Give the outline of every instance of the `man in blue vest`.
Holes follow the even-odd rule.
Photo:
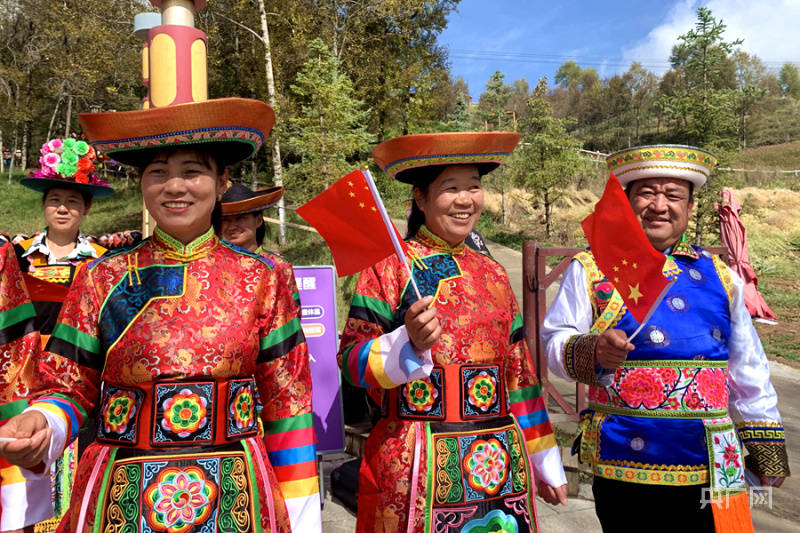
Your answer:
[[[597,266],[590,251],[578,253],[565,273],[559,292],[548,312],[541,333],[551,371],[565,379],[589,383],[589,409],[583,411],[573,452],[593,468],[596,511],[604,531],[669,530],[684,527],[692,531],[725,532],[752,531],[745,471],[745,465],[760,486],[778,487],[789,474],[784,432],[764,350],[744,304],[743,281],[717,257],[686,242],[685,234],[693,206],[693,190],[703,186],[717,159],[705,150],[687,146],[664,145],[631,148],[608,156],[608,167],[622,183],[634,212],[652,246],[666,255],[666,268],[679,268],[678,278],[636,338],[627,340],[640,325],[626,309],[613,284]],[[744,461],[740,442],[750,453]]]

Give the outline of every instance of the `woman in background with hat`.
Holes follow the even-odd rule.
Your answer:
[[[106,249],[89,241],[80,230],[81,223],[90,210],[93,199],[110,196],[114,191],[94,173],[95,150],[86,142],[72,137],[51,139],[41,146],[40,168],[21,180],[22,185],[42,194],[42,205],[46,226],[40,234],[16,244],[14,248],[20,268],[24,275],[27,291],[35,310],[34,328],[40,333],[41,347],[45,346],[53,330],[65,296],[78,268],[103,255]],[[66,449],[63,456],[57,460],[50,472],[52,488],[46,483],[48,490],[41,492],[43,498],[51,500],[55,516],[37,525],[37,531],[53,531],[68,508],[79,454],[77,439]],[[0,526],[4,530],[13,529],[11,522],[24,517],[24,513],[5,512]],[[30,496],[13,502],[7,501],[5,507],[10,509],[22,504],[40,506],[41,502],[32,502]],[[6,409],[5,418],[21,412],[27,402],[16,402],[13,409]],[[48,481],[38,476],[29,476],[27,483],[36,485]],[[3,476],[3,484],[16,478],[7,470]],[[23,494],[18,487],[4,492],[19,496]]]
[[[231,243],[256,253],[261,253],[266,230],[262,213],[267,208],[273,205],[282,197],[284,189],[281,185],[253,191],[241,184],[234,184],[226,190],[221,199],[222,221],[220,235]]]
[[[228,183],[225,167],[257,152],[274,124],[274,111],[261,101],[227,98],[129,112],[80,115],[81,124],[96,147],[121,163],[139,167],[144,201],[157,226],[152,237],[133,247],[103,257],[78,273],[39,367],[42,377],[40,391],[30,408],[0,429],[1,436],[34,436],[0,446],[0,452],[15,463],[27,468],[50,462],[75,435],[87,414],[96,409],[100,421],[97,438],[82,457],[71,508],[61,527],[66,531],[125,529],[179,533],[208,528],[229,531],[319,531],[321,522],[311,408],[311,383],[307,350],[300,324],[293,280],[278,277],[272,260],[217,239],[211,220],[220,214],[218,200]],[[262,414],[267,437],[258,439],[254,399],[256,386],[265,402]]]
[[[91,242],[80,230],[80,225],[92,206],[93,199],[110,196],[114,191],[94,173],[95,150],[86,142],[69,137],[52,139],[44,144],[41,149],[40,168],[19,182],[24,186],[42,194],[42,204],[46,226],[40,234],[16,244],[15,248],[22,271],[36,280],[69,287],[78,267],[102,256],[106,249]],[[42,344],[45,345],[54,326],[61,307],[61,301],[38,301],[34,299],[37,315],[37,328],[42,335]],[[40,294],[47,291],[37,290]]]
[[[410,217],[407,243],[413,274],[423,298],[417,300],[405,266],[393,255],[361,273],[341,341],[340,363],[345,380],[377,392],[385,414],[369,435],[360,474],[357,531],[435,531],[458,524],[462,531],[537,531],[533,485],[538,484],[542,496],[550,503],[566,503],[566,483],[559,452],[525,343],[521,317],[505,269],[489,257],[465,246],[464,241],[477,222],[483,208],[482,176],[500,165],[512,153],[520,135],[507,132],[408,135],[383,142],[372,151],[376,162],[394,178],[413,185],[414,201]]]

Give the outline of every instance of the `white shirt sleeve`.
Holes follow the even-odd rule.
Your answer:
[[[768,421],[777,422],[781,420],[777,407],[777,394],[770,380],[770,371],[767,358],[744,301],[744,283],[736,273],[729,268],[734,286],[733,296],[730,303],[731,325],[731,333],[728,341],[729,357],[729,382],[731,415],[738,414],[741,419],[747,421]]]
[[[565,380],[574,381],[566,372],[563,359],[563,348],[571,336],[589,333],[593,321],[593,311],[588,296],[588,290],[584,268],[579,261],[573,260],[563,275],[561,284],[556,297],[547,312],[540,333],[541,341],[544,345],[550,371]]]

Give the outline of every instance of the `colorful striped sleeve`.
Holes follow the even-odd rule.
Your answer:
[[[25,398],[33,385],[34,365],[40,351],[40,335],[35,326],[35,309],[31,301],[12,245],[6,243],[0,247],[0,382],[4,383],[0,391],[0,422],[20,413],[27,405]]]
[[[296,298],[297,290],[293,271],[288,263],[282,262],[274,268],[269,294],[263,299],[262,315],[265,319],[262,329],[256,378],[263,406],[261,414],[265,434],[264,439],[269,459],[284,497],[293,531],[321,531],[321,524],[319,485],[316,451],[316,437],[313,424],[312,403],[312,388],[309,355],[300,323],[300,306]]]
[[[566,479],[561,461],[560,453],[546,407],[541,387],[538,381],[524,337],[524,330],[522,316],[517,308],[516,301],[512,298],[512,321],[509,328],[509,348],[506,363],[506,381],[510,410],[521,430],[525,441],[528,455],[536,477],[553,487],[558,487],[566,483]]]
[[[426,350],[421,357],[417,355],[410,342],[405,325],[375,338],[352,344],[344,349],[341,354],[341,367],[344,378],[350,383],[357,386],[390,389],[405,383],[428,376],[433,368],[432,356],[430,350]]]
[[[313,416],[311,412],[272,421],[264,424],[265,442],[269,458],[280,484],[283,495],[287,499],[305,497],[318,493],[318,486],[315,437],[313,425]]]
[[[64,446],[68,445],[77,435],[87,417],[98,401],[100,380],[105,354],[100,342],[98,328],[99,299],[89,268],[80,268],[67,295],[55,326],[45,349],[37,360],[36,369],[38,379],[30,407],[43,412],[51,424],[57,423],[64,433]],[[64,450],[54,450],[56,458]]]
[[[411,346],[405,326],[396,314],[408,276],[393,256],[360,273],[346,324],[342,334],[338,358],[344,379],[353,385],[377,390],[394,388],[400,385],[429,375],[433,365],[430,350],[418,355]]]

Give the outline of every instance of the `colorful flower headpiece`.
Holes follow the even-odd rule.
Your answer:
[[[113,191],[108,184],[96,175],[94,163],[97,155],[93,147],[88,142],[73,137],[55,138],[44,143],[41,148],[40,168],[30,174],[20,182],[33,190],[41,191],[51,187],[62,186],[68,186],[90,192],[93,196],[100,197],[110,195]]]
[[[96,155],[94,150],[87,142],[71,137],[63,139],[56,138],[44,143],[41,148],[40,169],[32,174],[31,177],[59,178],[74,181],[78,183],[95,183],[100,184],[96,174],[93,174]]]

